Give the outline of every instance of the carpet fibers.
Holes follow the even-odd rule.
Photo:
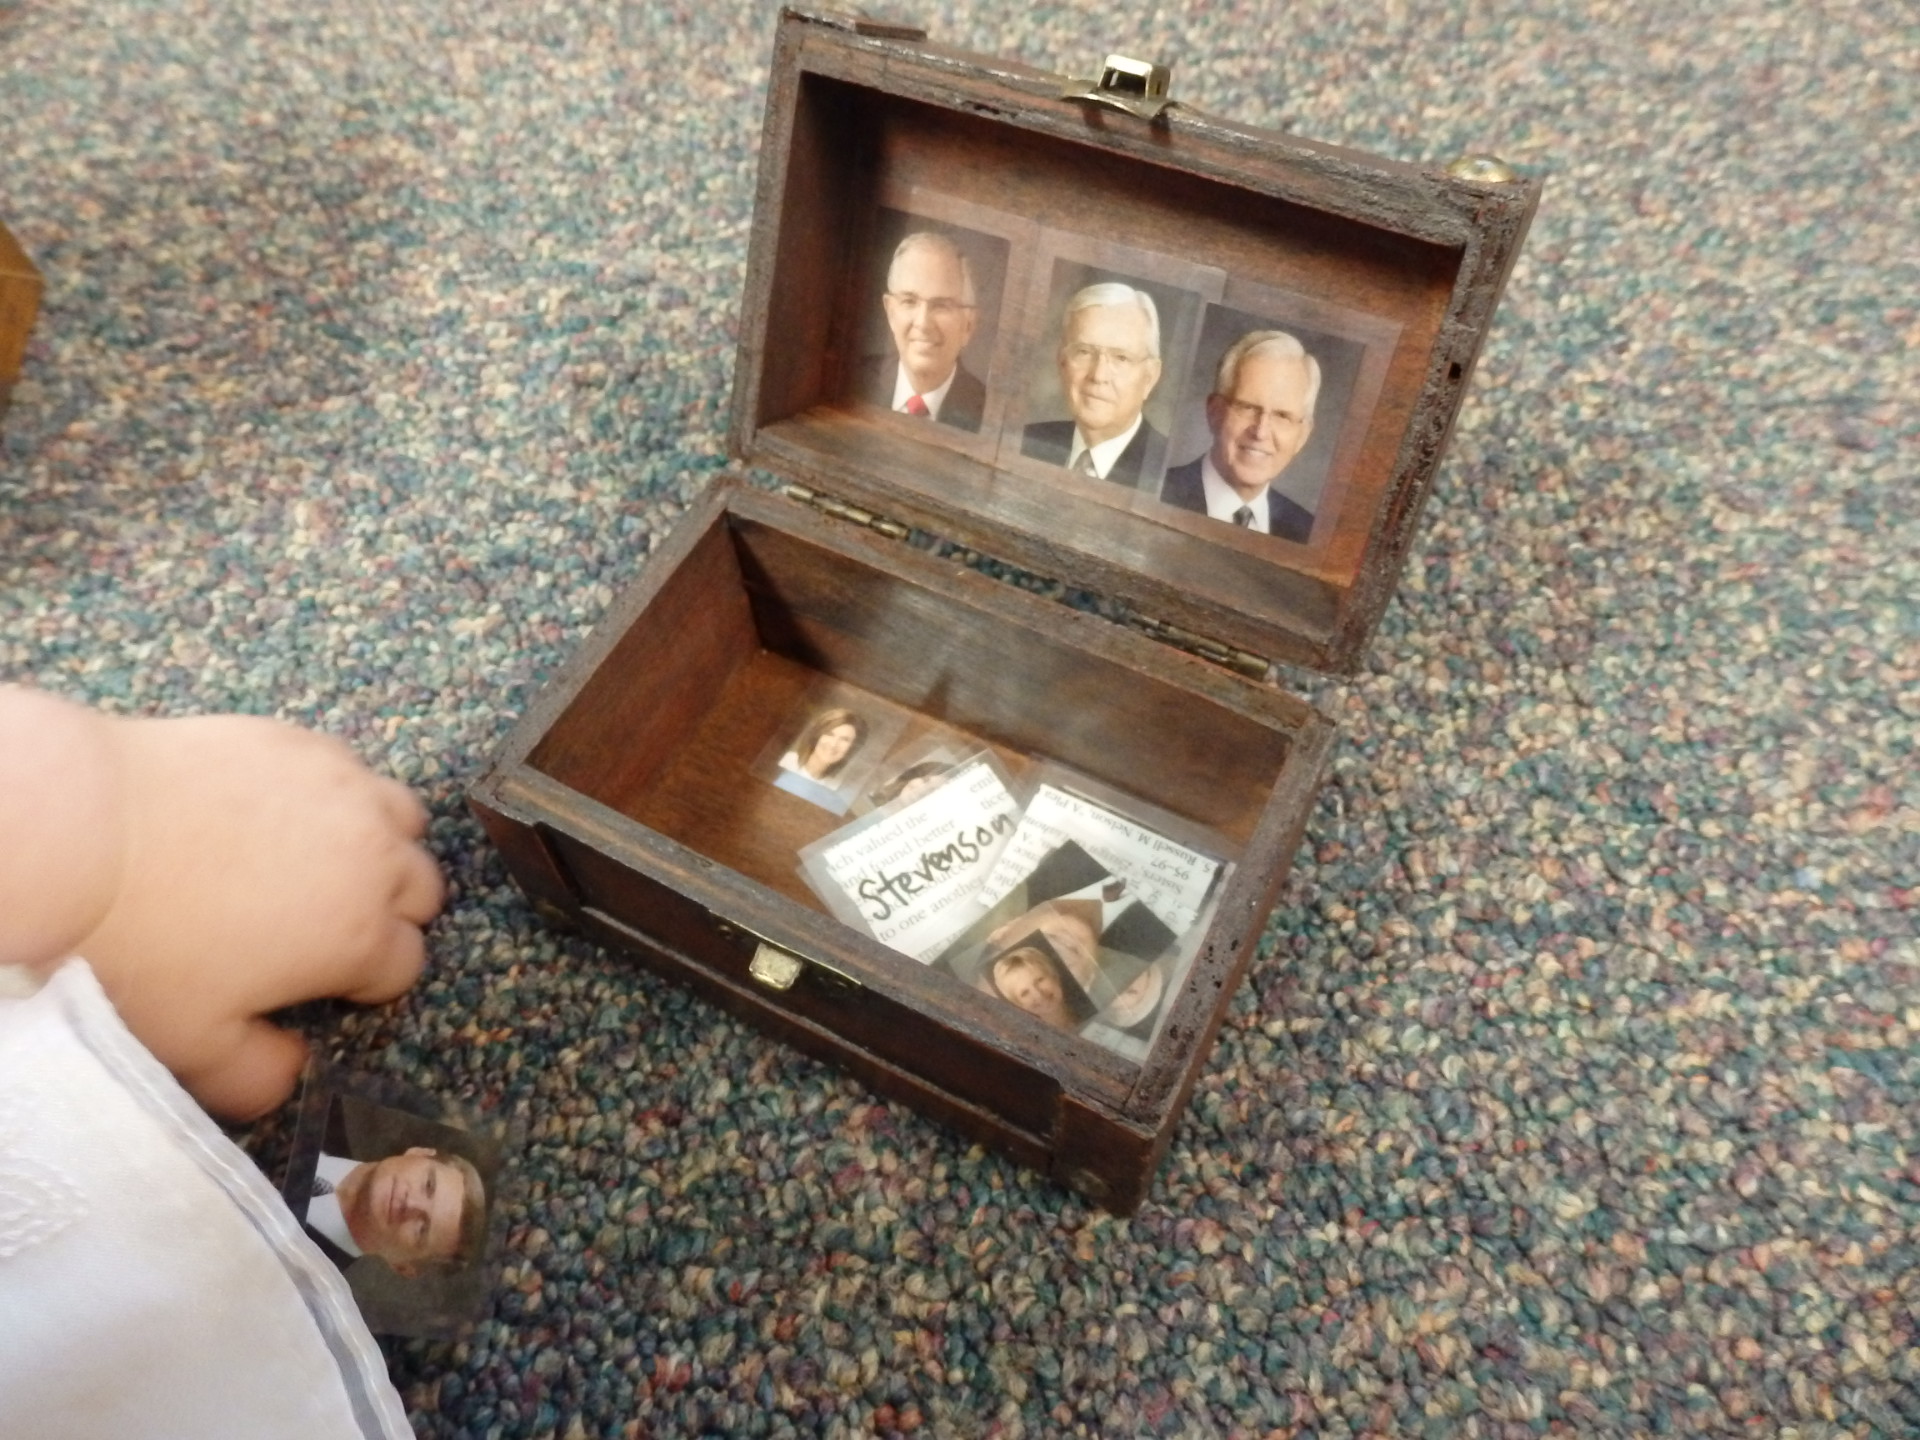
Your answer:
[[[250,710],[329,729],[424,793],[454,889],[423,984],[391,1008],[304,1016],[324,1051],[525,1123],[502,1292],[493,1316],[464,1344],[392,1343],[392,1370],[422,1437],[937,1436],[1909,1436],[1920,1432],[1920,833],[1913,780],[1920,701],[1917,349],[1920,337],[1920,32],[1908,4],[1740,0],[1698,11],[1640,0],[1102,6],[948,0],[918,14],[938,39],[1082,72],[1112,47],[1171,62],[1178,96],[1206,111],[1426,163],[1484,149],[1547,177],[1546,194],[1368,667],[1348,683],[1297,676],[1344,736],[1297,865],[1147,1205],[1119,1221],[534,917],[463,807],[463,785],[705,481],[719,468],[774,8],[768,4],[28,0],[0,5],[0,214],[47,275],[46,305],[0,438],[0,672],[127,713]],[[284,1118],[244,1137],[265,1166],[285,1151]]]

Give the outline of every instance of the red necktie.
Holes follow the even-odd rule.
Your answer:
[[[922,418],[929,416],[930,410],[923,398],[917,392],[908,398],[903,408],[905,413]]]

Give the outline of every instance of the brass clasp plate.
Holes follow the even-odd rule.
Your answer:
[[[1105,59],[1099,80],[1069,79],[1060,92],[1063,98],[1076,99],[1120,110],[1148,121],[1157,121],[1174,101],[1170,98],[1170,67],[1118,54],[1109,54]]]
[[[749,966],[749,974],[753,979],[771,989],[778,991],[789,991],[804,970],[806,964],[800,957],[762,940],[758,946]]]

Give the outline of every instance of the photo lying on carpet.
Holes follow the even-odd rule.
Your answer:
[[[811,694],[754,765],[754,772],[780,790],[834,814],[844,814],[866,786],[875,768],[906,724],[906,714],[864,692],[842,685],[821,685]]]
[[[419,1338],[457,1338],[486,1316],[497,1268],[498,1192],[509,1141],[505,1128],[477,1123],[391,1081],[315,1067],[307,1077],[293,1151],[282,1193],[307,1234],[342,1273],[368,1327],[378,1333]]]
[[[931,961],[982,913],[974,899],[1017,826],[1020,808],[1000,764],[984,752],[954,764],[928,789],[906,783],[894,799],[800,851],[802,876],[835,917],[918,961]],[[895,777],[918,768],[918,763],[903,767]]]
[[[1168,997],[1173,993],[1182,937],[1120,876],[1070,839],[1047,853],[938,958],[938,967],[968,985],[1016,1006],[1059,1030],[1083,1035],[1138,1060],[1144,1056]]]

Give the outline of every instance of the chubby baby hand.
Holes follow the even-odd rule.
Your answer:
[[[81,829],[63,837],[57,816],[49,826],[57,857],[62,844],[79,861],[44,883],[68,887],[62,925],[43,927],[37,941],[61,941],[43,960],[75,953],[88,960],[128,1027],[210,1111],[234,1119],[251,1119],[287,1099],[305,1062],[306,1042],[262,1017],[278,1008],[325,996],[375,1004],[397,997],[416,980],[424,964],[423,928],[445,898],[440,869],[421,844],[428,816],[420,801],[401,783],[376,775],[336,739],[256,716],[114,719],[31,692],[0,690],[0,739],[6,739],[6,705],[25,699],[75,731],[56,736],[51,760],[85,770],[74,775]]]

